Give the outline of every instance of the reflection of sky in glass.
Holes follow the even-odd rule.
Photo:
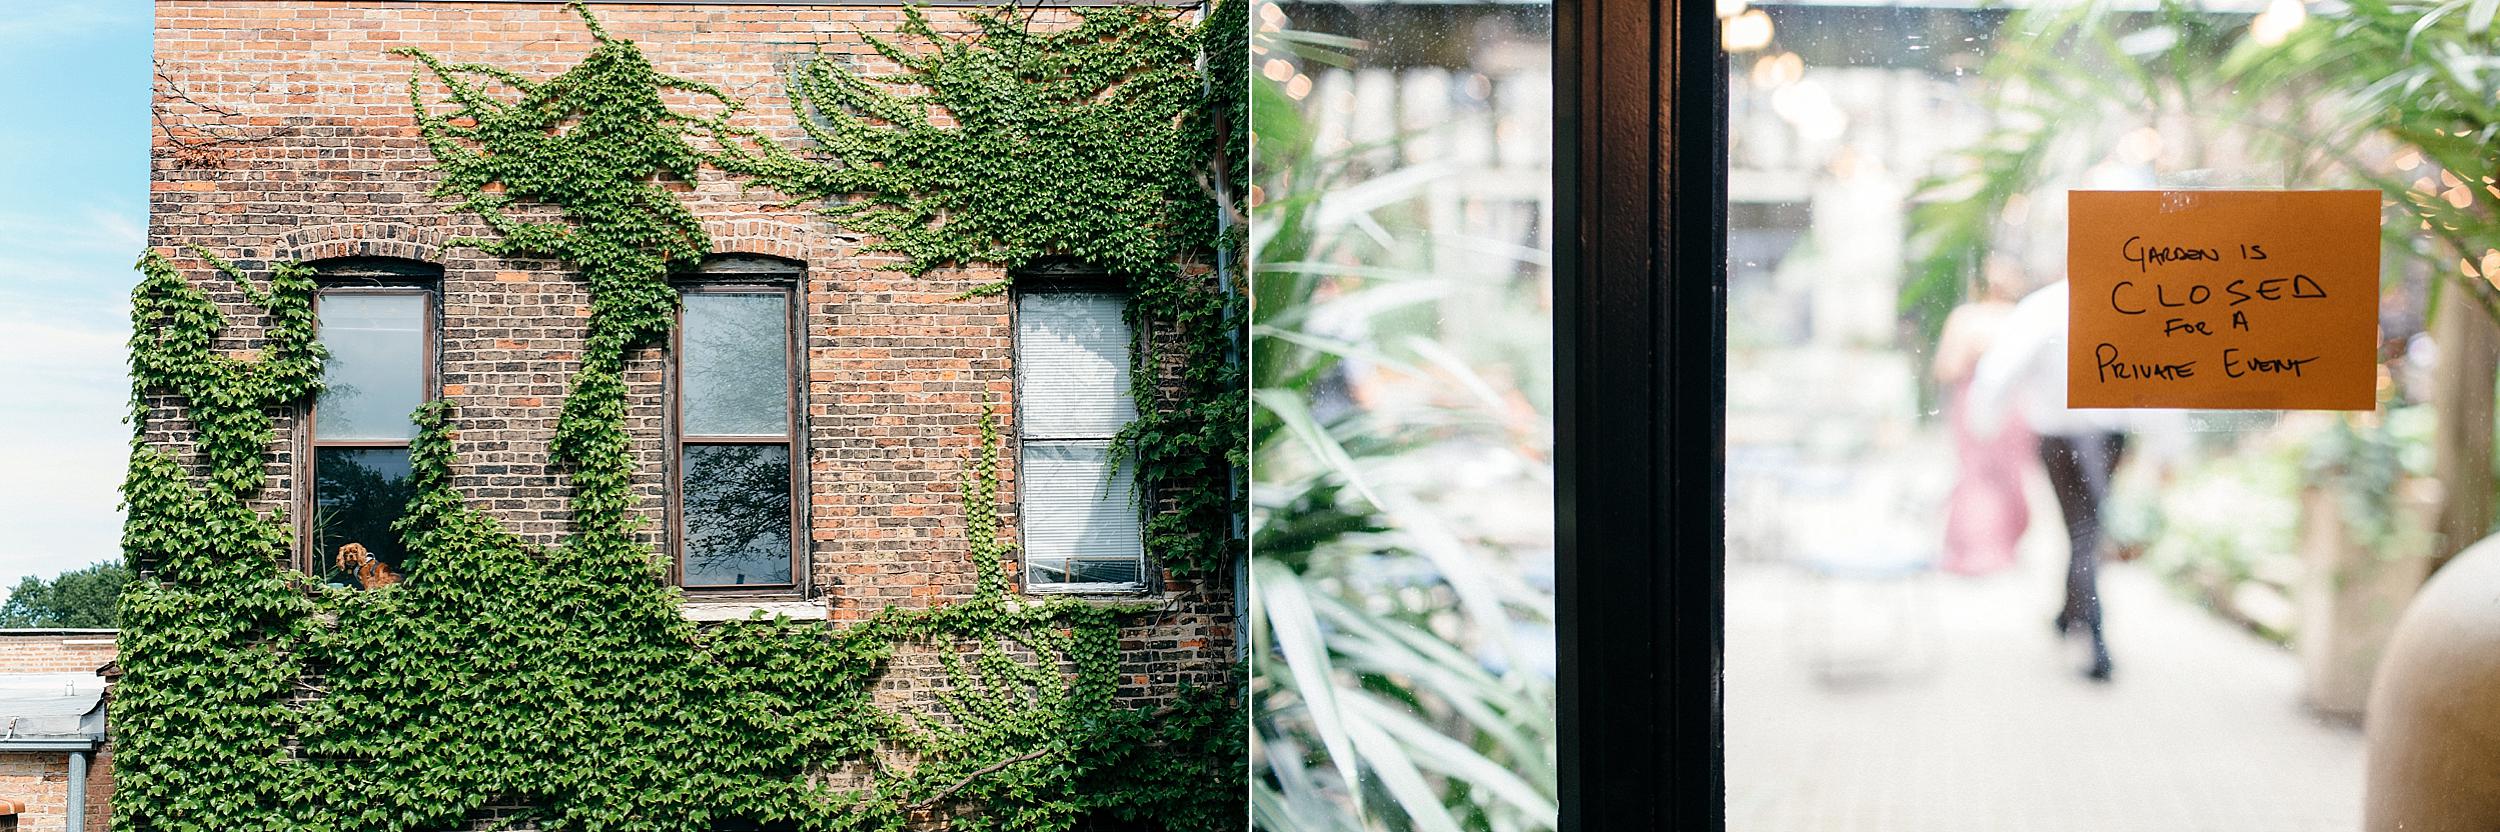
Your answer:
[[[682,364],[684,433],[688,435],[778,435],[788,431],[788,348],[786,296],[780,293],[697,292],[685,295]]]
[[[789,447],[782,445],[745,444],[737,445],[688,445],[683,448],[682,507],[685,528],[683,584],[694,586],[712,586],[791,583],[791,503]]]
[[[325,293],[319,302],[319,339],[328,351],[324,369],[325,388],[318,399],[315,429],[320,439],[399,440],[414,438],[415,428],[410,416],[424,396],[422,337],[425,298],[415,294]]]

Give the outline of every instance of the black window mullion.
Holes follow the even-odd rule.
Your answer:
[[[1556,8],[1556,341],[1558,681],[1561,830],[1726,829],[1720,682],[1723,623],[1725,352],[1724,319],[1725,71],[1714,4],[1705,0],[1558,0]]]

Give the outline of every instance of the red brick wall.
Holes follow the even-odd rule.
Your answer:
[[[115,659],[114,633],[110,631],[0,630],[0,673],[94,673]],[[0,753],[0,798],[27,802],[28,810],[19,816],[19,829],[31,832],[61,832],[65,829],[68,773],[66,752],[37,753]],[[106,830],[105,814],[112,786],[108,752],[93,759],[88,778],[88,830]]]
[[[65,808],[67,799],[68,763],[65,751],[38,753],[0,753],[0,797],[24,802],[28,808],[17,816],[19,830],[26,832],[63,832],[66,828]],[[87,827],[91,830],[104,828],[91,817]]]
[[[0,630],[0,673],[92,673],[111,662],[116,657],[113,631]]]
[[[25,802],[27,809],[16,817],[20,832],[65,832],[69,771],[66,751],[38,753],[0,753],[0,798]],[[91,760],[86,797],[85,832],[103,832],[110,829],[110,801],[113,785],[109,748]]]
[[[86,795],[87,815],[86,820],[87,832],[107,832],[111,827],[111,801],[115,788],[111,746],[108,727],[108,741],[90,763]]]
[[[557,5],[160,0],[156,3],[157,131],[153,156],[150,243],[195,275],[207,274],[183,245],[197,244],[252,269],[271,261],[370,253],[424,260],[443,266],[442,394],[459,406],[457,487],[527,541],[556,544],[568,524],[563,475],[546,464],[546,446],[579,351],[589,295],[576,276],[553,262],[492,258],[442,241],[486,229],[424,194],[435,178],[409,112],[407,84],[417,66],[389,49],[418,46],[452,62],[483,62],[544,79],[569,68],[593,43],[577,18]],[[846,622],[885,607],[942,604],[970,594],[975,576],[965,551],[959,477],[985,405],[996,407],[1004,437],[1013,437],[1011,299],[1001,296],[951,299],[1003,276],[993,268],[944,270],[916,278],[893,270],[897,257],[861,254],[858,240],[805,208],[773,208],[775,198],[707,172],[687,198],[722,252],[766,253],[804,261],[808,561],[816,614]],[[800,139],[781,87],[784,65],[819,48],[862,66],[882,65],[855,32],[891,32],[903,15],[896,7],[593,5],[610,35],[636,40],[661,71],[719,85],[753,108],[741,121],[796,143]],[[1160,597],[1171,609],[1124,633],[1126,695],[1144,702],[1170,695],[1184,679],[1205,685],[1221,678],[1234,655],[1230,588],[1168,579]],[[663,355],[654,347],[629,356],[627,428],[635,443],[647,543],[662,545]],[[199,281],[228,310],[232,349],[255,348],[261,323],[222,280]],[[264,508],[288,507],[297,496],[292,455],[280,449]],[[1014,530],[1014,448],[1004,449],[1002,509]],[[181,446],[180,419],[167,418],[151,440]],[[931,10],[941,28],[961,29],[956,12]],[[897,676],[924,677],[928,670],[897,666]]]

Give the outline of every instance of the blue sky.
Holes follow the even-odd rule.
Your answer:
[[[0,3],[0,127],[0,590],[26,575],[49,575],[118,556],[118,488],[127,455],[127,300],[144,240],[149,141],[151,3],[147,0],[6,0]]]

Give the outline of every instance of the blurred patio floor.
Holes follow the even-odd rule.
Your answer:
[[[2110,566],[2102,581],[2117,675],[2111,684],[2095,685],[2082,678],[2080,649],[2059,643],[2050,630],[2064,562],[2054,543],[2034,533],[2018,567],[1980,580],[1933,574],[1908,585],[1865,584],[1833,589],[1786,565],[1755,561],[1730,563],[1726,682],[1729,827],[1737,832],[2138,832],[2350,832],[2359,828],[2364,745],[2357,727],[2322,722],[2302,708],[2297,658],[2196,608],[2132,565]],[[1835,599],[1851,611],[1825,632],[1869,634],[1890,615],[1931,624],[1934,661],[1896,661],[1885,671],[1823,682],[1807,660],[1816,639],[1798,633],[1796,613],[1831,608]],[[1842,656],[1876,656],[1873,639],[1827,641]],[[1892,596],[1911,585],[1924,595]]]

